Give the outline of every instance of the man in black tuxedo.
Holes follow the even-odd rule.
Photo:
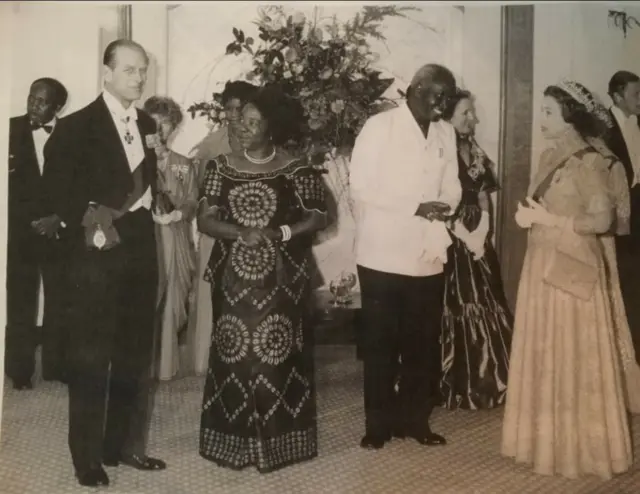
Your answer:
[[[152,205],[155,195],[157,166],[155,150],[148,145],[157,128],[151,117],[134,107],[133,103],[141,97],[147,77],[148,57],[143,47],[130,40],[116,40],[107,47],[104,54],[104,91],[93,103],[60,121],[57,131],[48,148],[45,172],[50,207],[64,222],[71,238],[70,283],[70,342],[68,355],[70,412],[69,423],[69,446],[79,484],[88,486],[107,485],[109,480],[103,467],[124,464],[142,470],[160,470],[166,467],[163,461],[145,456],[143,446],[148,416],[147,398],[151,392],[150,374],[157,288],[157,264]]]
[[[614,104],[610,109],[613,125],[607,139],[609,148],[613,151],[624,165],[630,190],[631,213],[630,220],[631,235],[615,237],[621,288],[628,320],[637,356],[640,356],[640,124],[638,120],[640,113],[640,76],[627,71],[618,71],[610,79],[608,93]]]
[[[65,252],[60,220],[46,209],[43,198],[43,182],[44,150],[56,125],[57,116],[66,103],[68,94],[66,88],[57,80],[50,78],[41,78],[32,83],[27,101],[27,114],[10,119],[7,286],[7,314],[5,372],[12,381],[15,389],[31,389],[35,364],[35,350],[39,339],[42,344],[42,357],[43,377],[47,380],[64,380],[64,351],[65,345],[63,316],[63,297],[65,290],[63,283],[63,256]],[[37,330],[39,291],[41,278],[46,302],[41,331]]]

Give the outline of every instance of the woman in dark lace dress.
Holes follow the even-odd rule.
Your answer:
[[[450,121],[456,129],[458,146],[459,176],[463,190],[462,200],[450,227],[453,239],[445,269],[445,307],[442,324],[442,355],[443,375],[441,386],[445,407],[450,408],[477,409],[496,407],[504,403],[506,393],[513,318],[505,299],[497,257],[490,239],[491,193],[498,189],[493,164],[476,142],[473,136],[477,120],[472,95],[459,89],[452,102]]]

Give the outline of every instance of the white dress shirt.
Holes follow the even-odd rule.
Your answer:
[[[57,120],[56,116],[44,125],[53,127],[51,134],[42,128],[32,130],[32,134],[37,160],[39,167],[41,177],[42,176],[44,164],[44,148],[53,131]],[[38,304],[36,323],[38,327],[42,327],[44,314],[44,293],[42,276],[39,272]]]
[[[44,160],[44,148],[47,142],[50,137],[51,133],[46,132],[43,128],[38,128],[40,129],[32,130],[32,134],[33,138],[36,155],[41,176],[43,172]],[[46,126],[50,126],[54,128],[57,120],[55,116],[51,121],[45,124]]]
[[[445,121],[431,122],[426,140],[407,105],[403,104],[399,107],[374,116],[367,121],[356,141],[350,164],[350,189],[356,212],[356,262],[362,266],[379,271],[412,276],[429,276],[441,273],[447,258],[447,247],[452,243],[444,222],[430,221],[415,215],[419,205],[425,202],[440,201],[450,205],[452,212],[459,205],[462,191],[458,176],[458,165],[455,132],[453,127]]]
[[[137,110],[133,104],[126,110],[116,98],[107,91],[103,91],[102,95],[107,106],[111,114],[116,127],[120,136],[121,142],[126,154],[130,168],[132,172],[141,164],[145,157],[144,148],[137,124]],[[130,207],[129,211],[133,212],[142,207],[149,210],[151,209],[152,199],[151,189],[149,186],[141,198]],[[124,137],[128,135],[129,143]]]
[[[616,106],[612,106],[611,110],[617,122],[621,129],[622,133],[630,158],[634,174],[632,187],[640,183],[640,129],[638,126],[638,119],[637,115],[626,116],[622,110]]]

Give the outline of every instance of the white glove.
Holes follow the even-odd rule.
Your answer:
[[[517,225],[521,228],[528,229],[532,227],[533,219],[530,208],[524,207],[519,201],[517,205],[517,210],[514,218]]]
[[[466,228],[460,221],[455,221],[452,232],[464,243],[468,250],[472,253],[474,260],[478,260],[484,256],[484,245],[486,237],[486,232],[484,235],[481,229],[479,232],[480,226],[473,232],[469,232]]]
[[[526,200],[530,209],[531,218],[533,223],[535,223],[550,227],[562,227],[567,219],[561,216],[550,213],[540,204],[535,201],[531,198],[527,196]]]
[[[182,211],[178,210],[174,210],[170,213],[166,214],[157,214],[154,212],[152,212],[153,221],[157,224],[164,225],[168,225],[172,223],[180,221],[183,217]]]

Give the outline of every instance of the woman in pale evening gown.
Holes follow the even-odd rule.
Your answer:
[[[528,245],[519,286],[510,363],[509,381],[502,434],[502,454],[533,466],[534,472],[547,475],[559,474],[572,479],[584,474],[594,474],[606,479],[630,468],[632,461],[631,441],[623,387],[622,370],[610,295],[610,279],[601,237],[614,231],[616,225],[628,222],[629,200],[616,197],[611,178],[610,161],[586,141],[603,135],[606,126],[600,116],[605,113],[588,90],[576,82],[564,81],[545,90],[541,114],[541,131],[552,145],[542,155],[525,204],[519,204],[515,220],[520,227],[529,229]]]
[[[615,236],[624,236],[630,234],[630,211],[628,207],[630,199],[627,178],[624,166],[617,156],[608,148],[603,139],[588,139],[589,143],[609,161],[609,182],[613,197],[617,198],[616,206],[618,213],[615,228],[607,234],[600,237],[604,251],[609,284],[608,288],[613,310],[613,315],[616,331],[616,337],[623,370],[623,386],[627,408],[632,414],[640,414],[640,366],[637,361],[630,328],[626,313],[620,284],[617,257],[615,245]],[[609,113],[606,113],[605,118],[609,127],[614,126]]]
[[[198,229],[216,239],[205,276],[210,283],[213,313],[213,334],[201,416],[200,455],[221,466],[238,469],[254,466],[262,474],[317,457],[317,437],[312,335],[309,307],[313,237],[326,223],[325,189],[320,174],[304,161],[288,153],[282,146],[300,130],[304,115],[296,102],[284,98],[279,91],[268,87],[260,90],[243,108],[241,140],[245,152],[219,156],[207,164],[198,219]]]
[[[197,171],[189,159],[167,148],[167,141],[181,122],[183,117],[179,105],[169,98],[153,96],[144,103],[144,109],[156,122],[159,141],[156,151],[158,158],[158,194],[155,199],[154,210],[159,267],[158,306],[157,322],[160,328],[157,349],[157,375],[160,380],[170,380],[180,373],[187,374],[192,372],[192,363],[187,352],[183,352],[189,312],[193,307],[193,286],[195,275],[195,247],[191,233],[191,223],[196,213],[198,194],[196,175]]]
[[[490,238],[492,210],[490,194],[499,189],[495,173],[495,166],[476,142],[474,135],[478,121],[472,94],[459,89],[452,99],[449,120],[456,130],[460,181],[463,189],[462,198],[455,215],[451,229],[453,242],[448,251],[448,261],[445,267],[445,296],[442,326],[442,357],[443,375],[440,386],[446,408],[479,409],[492,408],[503,404],[506,395],[513,317],[505,299],[497,256]]]
[[[218,156],[234,153],[242,153],[242,147],[238,139],[238,127],[242,108],[246,102],[256,91],[257,87],[245,81],[234,81],[226,83],[222,94],[222,103],[225,114],[223,125],[205,137],[190,153],[198,169],[198,186],[202,186],[207,163]],[[209,261],[214,242],[213,238],[206,234],[197,234],[197,258],[196,305],[190,316],[190,336],[194,341],[188,345],[194,350],[194,367],[197,375],[205,375],[207,367],[212,324],[211,291],[210,283],[204,279],[204,274]]]

